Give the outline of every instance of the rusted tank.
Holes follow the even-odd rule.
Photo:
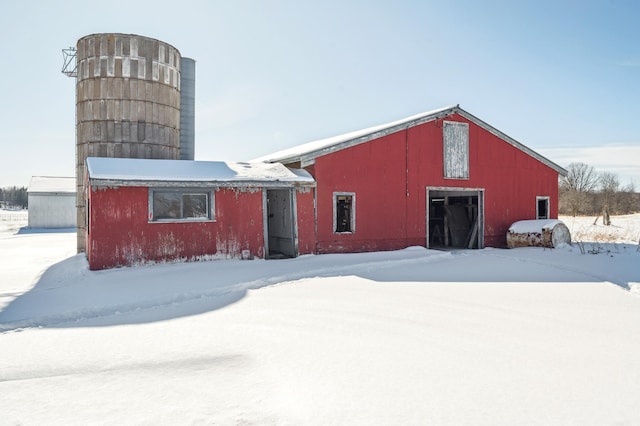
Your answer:
[[[550,219],[545,219],[541,220],[525,220],[516,222],[512,224],[507,233],[507,246],[510,248],[535,246],[540,247],[555,248],[565,244],[571,244],[571,238],[570,231],[562,221]]]

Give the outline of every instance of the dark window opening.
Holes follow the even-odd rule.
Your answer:
[[[349,232],[353,232],[353,195],[335,195],[335,203],[336,221],[335,232],[340,233]]]
[[[549,198],[547,197],[538,197],[537,200],[537,207],[536,218],[539,219],[548,219],[549,217]]]

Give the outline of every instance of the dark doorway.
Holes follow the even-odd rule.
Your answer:
[[[270,189],[266,191],[266,210],[267,214],[266,227],[266,250],[267,258],[282,258],[297,257],[294,208],[294,203],[291,189]]]
[[[470,249],[483,247],[483,227],[484,223],[483,212],[483,190],[475,190],[444,188],[427,188],[427,248],[442,248],[446,249],[453,248]]]

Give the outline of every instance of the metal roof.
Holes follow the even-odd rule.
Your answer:
[[[311,175],[304,170],[290,169],[279,163],[204,161],[118,158],[90,157],[86,162],[89,182],[95,186],[193,186],[210,185],[234,187],[261,186],[315,186],[315,181]]]
[[[457,104],[419,114],[389,123],[360,130],[329,138],[311,142],[291,148],[283,150],[255,159],[254,161],[276,162],[287,164],[298,162],[303,163],[328,154],[373,140],[394,133],[432,121],[450,116],[456,113],[498,137],[516,148],[535,158],[564,176],[568,173],[565,169],[538,153],[461,108]]]
[[[33,194],[37,193],[46,194],[53,194],[51,193],[59,194],[63,193],[76,194],[76,182],[74,177],[61,177],[39,176],[32,176],[28,188],[27,192]]]

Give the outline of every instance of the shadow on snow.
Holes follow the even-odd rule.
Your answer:
[[[596,283],[609,282],[628,289],[629,283],[640,281],[636,268],[619,267],[639,261],[640,253],[621,245],[611,245],[616,251],[594,255],[583,255],[574,248],[557,249],[527,248],[511,250],[490,249],[443,252],[416,247],[387,252],[302,256],[294,259],[245,261],[237,260],[160,264],[89,272],[86,259],[82,254],[71,257],[48,268],[32,289],[14,299],[0,313],[0,331],[16,330],[27,327],[87,327],[145,323],[200,314],[223,308],[242,299],[249,290],[307,278],[355,275],[377,282],[546,283]],[[619,262],[621,256],[633,257]]]
[[[40,234],[47,233],[45,234],[58,233],[74,233],[78,231],[75,227],[67,228],[39,228],[21,227],[15,235],[34,234]]]

